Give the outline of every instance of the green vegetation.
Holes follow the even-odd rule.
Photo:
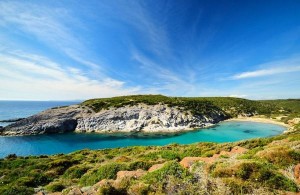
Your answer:
[[[263,114],[263,115],[300,113],[300,99],[282,100],[254,101],[240,98],[224,97],[169,97],[161,95],[133,95],[131,96],[122,96],[110,98],[104,98],[94,99],[88,100],[83,102],[82,105],[92,108],[96,112],[113,107],[121,107],[131,105],[136,105],[140,103],[149,105],[164,104],[171,106],[176,106],[184,109],[184,111],[189,111],[196,115],[200,115],[205,114],[209,115],[216,112],[220,112],[224,114],[224,117],[233,117],[242,114],[246,113],[251,114]]]
[[[300,125],[296,124],[292,133],[267,138],[246,140],[241,142],[219,144],[213,143],[201,143],[185,145],[173,144],[165,146],[140,146],[99,150],[83,150],[64,155],[65,154],[21,157],[11,154],[4,159],[0,159],[0,194],[6,195],[17,194],[34,194],[34,188],[41,188],[48,192],[63,191],[65,194],[73,188],[78,187],[94,186],[100,194],[191,194],[196,191],[200,194],[276,194],[287,191],[292,192],[299,192],[300,188],[293,176],[293,167],[300,162]],[[159,95],[150,95],[148,96],[130,96],[102,99],[89,100],[81,104],[91,107],[94,111],[127,105],[134,105],[138,103],[153,104],[161,103],[180,107],[188,111],[198,114],[219,110],[225,113],[227,118],[238,114],[247,113],[263,114],[272,117],[283,116],[282,120],[286,122],[298,116],[300,112],[299,100],[252,101],[238,98],[185,98],[167,97]],[[179,162],[186,157],[210,157],[223,151],[230,151],[235,145],[248,149],[247,152],[234,158],[228,155],[221,155],[218,160],[209,164],[199,162],[194,164],[188,169],[182,167]],[[122,170],[133,171],[140,169],[146,171],[153,165],[161,165],[162,167],[152,172],[146,172],[140,177],[126,178],[117,182],[117,173]]]
[[[98,187],[100,192],[111,194],[112,193],[125,194],[129,192],[140,194],[147,194],[153,192],[168,193],[166,192],[180,193],[197,191],[215,193],[215,189],[221,190],[225,189],[233,194],[248,193],[254,193],[256,189],[261,188],[265,191],[275,190],[298,192],[299,188],[293,179],[285,171],[294,166],[300,162],[300,152],[299,148],[300,138],[299,130],[292,134],[282,135],[269,138],[247,140],[234,143],[217,144],[213,143],[201,143],[186,145],[181,145],[175,144],[159,147],[149,146],[141,147],[139,146],[133,147],[99,150],[83,150],[64,155],[18,157],[14,155],[10,155],[6,158],[0,160],[0,194],[32,194],[34,188],[42,186],[46,191],[51,192],[61,191],[64,189],[68,190],[73,186],[91,186],[104,179],[116,179],[117,172],[121,170],[126,170],[131,171],[139,169],[148,170],[152,165],[157,164],[165,163],[162,168],[147,174],[139,178],[130,178],[121,182],[116,186],[108,182]],[[234,161],[228,156],[222,156],[215,162],[207,167],[202,163],[197,163],[190,169],[183,168],[179,163],[184,157],[191,156],[207,157],[224,151],[228,151],[235,146],[239,146],[250,149],[244,154],[239,156]],[[203,177],[206,178],[205,183]]]

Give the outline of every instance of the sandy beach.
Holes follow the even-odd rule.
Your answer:
[[[273,119],[268,118],[252,117],[240,117],[238,118],[234,118],[226,120],[227,121],[248,121],[255,122],[270,123],[278,125],[280,125],[284,126],[288,128],[291,126],[289,125],[284,123]]]

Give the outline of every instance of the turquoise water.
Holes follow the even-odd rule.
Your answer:
[[[188,144],[198,142],[230,142],[253,138],[274,136],[282,133],[285,129],[285,127],[277,125],[271,124],[251,122],[229,121],[231,122],[223,122],[213,127],[177,134],[168,135],[158,134],[114,134],[116,135],[108,134],[104,135],[102,134],[85,134],[73,133],[61,134],[43,135],[29,136],[7,137],[0,137],[0,158],[2,158],[13,153],[24,156],[29,155],[54,154],[61,153],[67,153],[86,148],[93,149],[111,148],[141,145],[166,145],[171,143]]]

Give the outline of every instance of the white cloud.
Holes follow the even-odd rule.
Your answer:
[[[244,94],[231,94],[233,95],[229,95],[229,97],[234,97],[241,98],[245,98],[248,96]]]
[[[132,57],[135,61],[139,63],[140,68],[143,69],[143,72],[147,72],[155,82],[154,84],[153,82],[151,87],[150,87],[152,91],[160,91],[164,93],[167,93],[171,95],[186,94],[191,94],[195,89],[195,84],[192,82],[190,82],[189,77],[183,74],[182,75],[178,74],[171,70],[166,68],[159,64],[158,64],[141,54],[136,51],[137,52],[134,52]],[[182,79],[185,78],[187,79]]]
[[[36,37],[41,42],[52,48],[59,51],[73,60],[91,69],[100,73],[102,65],[86,60],[87,51],[89,51],[80,38],[76,33],[76,30],[84,28],[84,24],[75,18],[67,8],[53,8],[25,2],[20,2],[4,1],[0,3],[0,21],[2,21],[0,25],[4,26],[8,28],[15,27],[14,32],[21,31],[28,35]]]
[[[110,78],[106,78],[100,81],[91,79],[83,75],[83,73],[78,69],[70,67],[63,68],[62,66],[44,57],[27,54],[25,59],[23,55],[9,54],[2,54],[0,57],[0,65],[1,69],[0,74],[0,84],[1,82],[0,90],[1,92],[0,99],[17,99],[50,100],[89,99],[87,98],[106,97],[120,95],[136,94],[140,92],[140,87],[126,87],[124,82]]]
[[[288,73],[292,72],[296,72],[300,71],[300,66],[289,66],[285,67],[278,67],[267,69],[262,69],[254,71],[245,72],[237,74],[232,77],[234,79],[241,79],[257,77],[267,76],[277,74]]]
[[[256,65],[256,67],[260,67],[262,68],[252,71],[248,71],[236,74],[229,78],[235,80],[251,78],[261,77],[279,74],[289,73],[298,72],[300,71],[300,58],[298,54],[298,56],[294,56],[284,59],[275,61],[271,61],[263,64]]]

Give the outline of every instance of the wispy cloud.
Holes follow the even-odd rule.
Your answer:
[[[80,40],[74,31],[74,27],[78,29],[85,28],[83,23],[79,20],[66,8],[53,8],[26,2],[2,1],[0,4],[0,18],[1,22],[0,25],[8,27],[14,26],[15,29],[37,38],[40,42],[45,44],[49,47],[58,50],[80,64],[88,67],[99,72],[101,65],[85,59],[84,55],[88,50],[84,44],[84,41]],[[73,29],[70,29],[71,26]]]
[[[248,71],[236,74],[229,78],[236,80],[251,78],[268,76],[272,75],[281,74],[287,73],[298,72],[300,71],[300,58],[298,57],[292,57],[287,59],[282,60],[269,62],[264,64],[258,65],[258,67],[267,67],[265,68],[264,68],[252,71]]]
[[[151,78],[155,81],[152,86],[152,90],[158,91],[171,94],[171,95],[178,94],[179,90],[182,94],[186,94],[189,92],[193,91],[195,87],[194,83],[190,82],[189,78],[183,79],[187,76],[185,74],[181,74],[181,75],[167,68],[166,67],[151,60],[140,53],[136,52],[135,51],[132,57],[139,65],[143,72],[147,72],[148,75],[151,75]]]
[[[229,97],[234,97],[241,98],[245,98],[248,96],[244,94],[231,94],[233,95],[229,95]]]
[[[0,88],[1,94],[1,99],[18,99],[20,93],[22,95],[22,99],[36,99],[40,100],[45,99],[59,100],[66,99],[84,99],[98,97],[105,97],[119,95],[134,94],[140,91],[140,87],[126,87],[124,82],[110,78],[106,78],[100,81],[91,79],[85,76],[81,71],[71,67],[65,66],[64,67],[42,56],[27,54],[0,54],[0,61],[1,66],[0,77],[1,86]]]
[[[292,72],[296,72],[300,71],[300,66],[290,66],[286,67],[281,67],[268,69],[264,69],[253,71],[245,72],[237,74],[232,77],[234,79],[241,79],[257,77],[267,76],[277,74],[288,73]]]

